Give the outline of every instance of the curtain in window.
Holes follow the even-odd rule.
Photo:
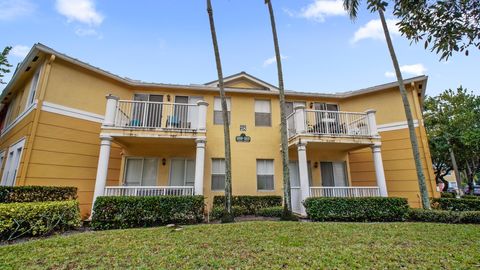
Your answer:
[[[255,103],[255,125],[258,126],[271,126],[271,109],[270,105],[271,105],[269,100],[256,100]]]
[[[273,160],[257,160],[257,189],[260,190],[273,190],[274,188],[274,171]]]
[[[212,162],[212,174],[211,172],[212,178],[211,189],[214,190],[224,190],[225,188],[225,163],[224,159],[213,159]]]
[[[214,100],[214,123],[215,125],[219,125],[223,124],[222,108],[221,103],[221,98],[219,97],[215,97]],[[227,107],[229,123],[231,120],[231,112],[230,114],[231,106],[231,100],[230,98],[226,98]]]

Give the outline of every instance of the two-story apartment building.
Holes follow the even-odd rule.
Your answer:
[[[32,185],[77,186],[83,216],[88,216],[95,197],[105,195],[154,196],[204,194],[209,205],[214,195],[224,194],[224,165],[223,130],[218,87],[216,81],[200,85],[179,85],[142,82],[120,77],[58,52],[41,44],[36,44],[19,67],[1,95],[0,175],[2,185]],[[286,91],[288,115],[289,150],[292,190],[292,201],[295,212],[302,213],[301,201],[310,196],[387,196],[406,197],[412,206],[420,206],[419,192],[412,152],[401,99],[396,82],[354,91],[335,94],[308,93],[293,91]],[[231,131],[233,194],[238,195],[282,195],[282,168],[280,150],[280,121],[278,89],[274,86],[244,72],[225,78]],[[422,105],[428,77],[420,76],[405,81],[415,119],[421,154],[431,196],[437,196],[428,144],[422,118]]]

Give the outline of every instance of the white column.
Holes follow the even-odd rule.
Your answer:
[[[207,111],[208,103],[205,101],[201,100],[197,102],[198,110],[198,127],[197,127],[199,131],[206,131],[206,125]]]
[[[115,116],[117,108],[117,105],[119,98],[110,94],[106,96],[107,101],[106,105],[106,109],[105,116],[103,123],[104,126],[114,126]]]
[[[195,174],[194,187],[195,195],[203,195],[203,190],[204,180],[203,182],[204,174],[204,168],[205,150],[205,146],[206,142],[205,139],[197,139],[196,142],[196,153],[195,170]]]
[[[372,147],[373,157],[375,169],[377,184],[379,188],[380,194],[380,196],[384,197],[388,197],[388,195],[385,176],[382,158],[381,151],[381,144],[379,143],[375,143]]]
[[[303,105],[296,105],[294,109],[295,113],[294,117],[295,121],[295,128],[296,134],[298,134],[305,133],[306,129],[305,124],[305,106]]]
[[[372,136],[379,136],[378,131],[376,123],[376,119],[375,116],[376,112],[374,109],[370,109],[365,112],[367,114],[367,118],[370,134]]]
[[[306,151],[306,143],[301,142],[297,144],[298,156],[299,175],[300,181],[301,196],[301,200],[302,202],[310,196],[310,189],[308,175],[308,167]],[[304,207],[302,203],[301,208],[301,214],[306,216],[306,212]]]
[[[103,196],[106,184],[110,154],[111,143],[112,139],[110,136],[105,136],[101,135],[100,138],[101,140],[99,157],[98,162],[96,178],[94,194],[92,204],[92,210],[96,199],[99,196]]]

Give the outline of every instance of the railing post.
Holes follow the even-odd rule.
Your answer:
[[[197,129],[200,131],[206,131],[207,108],[209,104],[205,101],[201,100],[197,102],[198,114],[198,125]]]
[[[114,126],[117,107],[118,102],[119,98],[110,94],[106,96],[107,101],[106,104],[106,110],[104,119],[103,124],[105,126]]]
[[[376,117],[375,119],[376,110],[372,109],[370,109],[365,112],[367,114],[367,118],[370,134],[372,136],[379,136],[378,131],[376,123]]]
[[[294,118],[295,116],[295,129],[297,134],[305,133],[306,129],[306,123],[305,118],[306,120],[305,111],[305,106],[303,105],[296,105],[294,109],[295,113]]]

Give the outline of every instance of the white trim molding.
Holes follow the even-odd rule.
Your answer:
[[[66,116],[89,121],[101,123],[103,123],[104,117],[105,116],[86,111],[73,108],[53,103],[45,101],[44,100],[41,110],[43,111],[60,114]]]
[[[377,125],[378,132],[392,131],[395,130],[406,129],[408,128],[408,124],[407,121],[402,121],[400,122],[395,122],[379,125]],[[419,127],[418,120],[414,120],[414,127]]]
[[[28,108],[21,113],[10,123],[1,130],[1,134],[0,137],[2,137],[12,129],[20,122],[31,112],[35,109],[37,108],[37,106],[38,100],[35,100]]]

